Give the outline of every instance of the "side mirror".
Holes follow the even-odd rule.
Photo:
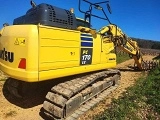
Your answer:
[[[95,7],[94,8],[98,10],[102,10],[102,7],[98,5],[94,5]]]
[[[107,8],[110,14],[112,13],[111,8],[109,3],[107,3]]]
[[[8,23],[4,23],[3,26],[4,27],[9,26],[9,24]]]
[[[30,3],[33,9],[34,8],[36,7],[36,3],[35,2],[31,0]]]

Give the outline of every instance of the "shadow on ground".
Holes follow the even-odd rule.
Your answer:
[[[142,71],[138,69],[138,67],[131,66],[127,66],[127,68],[118,68],[119,70],[125,72],[126,71],[127,72],[131,71],[132,72],[140,72]]]
[[[45,97],[48,91],[50,91],[51,88],[57,84],[61,82],[65,82],[63,81],[70,79],[68,77],[62,78],[51,80],[41,82],[31,83],[27,83],[27,90],[24,96],[24,93],[22,98],[18,98],[12,95],[9,91],[7,87],[7,82],[8,84],[9,79],[6,80],[3,86],[3,89],[2,89],[4,97],[11,103],[22,108],[31,108],[38,105],[43,104],[43,102],[45,99]]]

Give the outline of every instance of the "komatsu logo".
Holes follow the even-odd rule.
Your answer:
[[[9,52],[5,50],[5,48],[2,50],[0,50],[0,58],[6,61],[8,61],[12,63],[14,60],[14,53],[13,52]]]

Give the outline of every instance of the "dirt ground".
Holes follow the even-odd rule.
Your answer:
[[[8,93],[5,93],[4,86],[4,81],[2,80],[5,76],[1,71],[0,73],[0,120],[37,120],[41,119],[39,112],[43,105],[43,102],[45,97],[46,91],[45,92],[41,90],[37,90],[36,94],[32,94],[29,98],[20,100],[13,99]],[[129,60],[127,61],[117,65],[117,68],[120,69],[121,73],[121,82],[118,88],[113,92],[105,99],[103,103],[98,104],[97,107],[96,107],[91,110],[90,110],[80,117],[79,120],[88,120],[92,118],[92,116],[98,114],[102,112],[110,105],[112,97],[113,98],[118,98],[126,89],[128,87],[133,85],[137,79],[138,78],[142,75],[142,72],[134,71],[129,68],[128,69],[128,65],[133,65],[134,60]],[[144,56],[144,60],[152,60],[150,59],[154,57],[152,56]]]

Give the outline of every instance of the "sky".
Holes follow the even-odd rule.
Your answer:
[[[160,0],[109,0],[110,2],[110,6],[112,10],[112,14],[109,14],[105,5],[102,5],[102,6],[106,12],[107,16],[108,16],[110,21],[115,24],[122,29],[122,31],[130,37],[132,37],[151,40],[160,41]],[[2,28],[3,23],[9,23],[10,25],[13,24],[13,20],[18,17],[24,15],[27,11],[27,10],[31,8],[30,1],[31,0],[0,0],[0,28]],[[77,17],[84,18],[84,14],[80,13],[78,9],[78,4],[79,0],[34,0],[37,5],[41,3],[45,3],[65,9],[67,9],[74,8],[74,12]],[[93,18],[91,23],[93,28],[97,30],[104,26],[110,24],[106,21],[95,18]],[[85,11],[86,10],[88,10],[89,5],[83,2],[81,5],[81,9]],[[104,17],[101,11],[100,11],[93,9],[93,14],[100,15],[98,16]],[[94,3],[103,1],[105,0],[88,0]]]

